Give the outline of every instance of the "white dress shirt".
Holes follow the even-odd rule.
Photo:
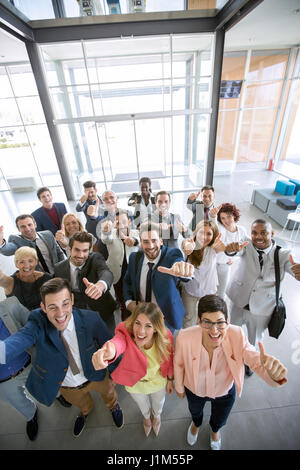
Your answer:
[[[69,322],[67,328],[61,333],[68,344],[74,359],[79,369],[80,373],[74,376],[69,365],[65,378],[62,383],[62,386],[71,387],[76,387],[82,384],[88,380],[84,375],[83,369],[81,361],[78,343],[75,326],[73,315],[72,315]]]

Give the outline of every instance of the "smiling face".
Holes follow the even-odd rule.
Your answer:
[[[156,202],[156,206],[158,211],[162,216],[167,215],[170,207],[170,198],[168,194],[159,194],[157,197]]]
[[[48,320],[54,325],[57,330],[62,331],[66,329],[71,318],[72,314],[73,296],[66,287],[60,291],[55,293],[50,293],[45,296],[45,301],[41,303],[41,307],[44,312],[47,316]]]
[[[88,242],[84,242],[74,241],[73,244],[72,248],[70,250],[70,261],[71,261],[73,265],[78,267],[83,265],[87,259],[89,255],[90,249],[90,245]]]
[[[141,193],[143,197],[146,197],[150,195],[150,186],[148,182],[142,182],[140,186]]]
[[[106,210],[110,212],[115,212],[117,209],[117,197],[114,192],[110,191],[106,191],[102,196],[102,200]]]
[[[65,232],[68,237],[71,237],[75,232],[80,231],[80,226],[78,220],[73,216],[71,215],[67,217],[66,218],[64,222]]]
[[[162,240],[159,236],[158,232],[153,230],[154,231],[145,231],[141,233],[140,238],[140,244],[143,251],[146,256],[149,260],[153,260],[159,256],[162,244]]]
[[[196,239],[201,249],[207,246],[212,242],[214,235],[212,228],[208,226],[203,225],[197,232],[196,235]]]
[[[213,203],[215,198],[215,194],[214,191],[210,190],[203,190],[201,194],[203,203],[205,207],[210,207]]]
[[[28,277],[31,277],[38,263],[38,260],[33,256],[24,256],[18,260],[15,261],[15,264],[18,269],[22,279],[24,279]]]
[[[21,235],[30,240],[35,240],[36,238],[36,228],[37,226],[35,221],[30,217],[26,217],[25,219],[21,219],[17,222],[17,226],[19,231]]]
[[[202,329],[202,343],[206,350],[210,350],[214,349],[221,345],[227,333],[228,320],[227,322],[224,314],[220,310],[215,312],[204,312],[201,317],[201,322],[198,317],[198,322]],[[220,326],[226,328],[217,328],[217,325],[214,325],[210,328],[208,328],[209,324],[208,322],[220,322]]]
[[[40,194],[39,198],[44,208],[51,209],[53,205],[53,198],[51,192],[47,190]]]
[[[143,347],[147,349],[151,347],[153,343],[153,336],[156,331],[153,326],[153,325],[147,315],[141,313],[137,317],[133,325],[133,332],[134,340],[136,344],[139,348]]]
[[[88,187],[84,189],[84,192],[87,197],[87,198],[89,201],[93,201],[97,199],[97,189],[94,187]]]
[[[219,216],[221,224],[225,227],[225,229],[233,231],[236,227],[236,224],[234,219],[234,215],[232,213],[228,212],[220,212]]]
[[[251,228],[251,236],[254,247],[260,250],[264,250],[270,246],[272,242],[272,238],[274,235],[271,224],[267,223],[266,224],[262,223],[254,223]]]

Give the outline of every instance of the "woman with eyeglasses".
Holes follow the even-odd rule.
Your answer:
[[[235,401],[236,392],[241,396],[244,378],[244,364],[246,364],[269,385],[274,387],[284,385],[287,381],[287,370],[276,358],[265,353],[262,343],[259,343],[259,353],[249,342],[242,328],[229,324],[227,306],[223,299],[215,295],[208,295],[201,298],[198,305],[198,325],[185,329],[180,330],[176,340],[174,363],[175,389],[177,394],[180,398],[187,397],[188,405],[192,418],[187,434],[187,441],[190,446],[194,445],[197,440],[199,429],[202,423],[204,406],[207,401],[211,401],[211,414],[209,423],[211,428],[210,439],[210,450],[221,450],[221,437],[220,430],[226,423]]]

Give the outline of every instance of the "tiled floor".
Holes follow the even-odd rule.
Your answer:
[[[167,396],[162,418],[162,424],[159,438],[152,433],[147,439],[144,434],[140,412],[122,386],[118,386],[119,400],[124,411],[125,425],[121,430],[116,429],[109,413],[98,396],[94,395],[95,407],[88,419],[86,429],[78,439],[72,438],[72,428],[77,411],[74,407],[66,409],[56,402],[49,408],[39,404],[39,433],[35,442],[30,442],[25,433],[25,420],[17,411],[0,401],[0,449],[79,450],[134,450],[148,449],[192,450],[186,441],[186,434],[190,419],[186,399],[180,400],[175,394]],[[294,279],[287,275],[282,286],[282,292],[287,308],[287,326],[278,341],[266,335],[264,342],[266,351],[279,357],[288,369],[288,384],[280,389],[274,389],[269,387],[255,375],[250,378],[246,378],[242,397],[237,399],[227,424],[222,432],[223,448],[238,450],[245,449],[252,450],[256,449],[283,450],[300,449],[300,318],[299,314],[300,296],[300,284]],[[237,204],[242,214],[240,223],[249,231],[251,221],[264,215],[249,203],[253,186],[249,181],[254,181],[261,187],[272,187],[278,177],[275,173],[263,171],[237,172],[230,176],[217,176],[214,181],[217,202],[231,201]],[[1,224],[5,225],[5,234],[15,233],[14,220],[16,214],[33,210],[38,205],[34,195],[30,193],[16,196],[8,193],[0,193]],[[198,441],[193,450],[203,450],[209,448],[209,405],[206,405],[204,423],[199,433]],[[174,194],[173,205],[188,223],[191,214],[185,209],[186,193]],[[1,269],[8,274],[14,271],[12,258],[0,256]],[[281,227],[273,223],[276,238],[283,246],[289,246],[288,239],[282,238]],[[295,260],[300,261],[300,244],[291,245]],[[54,198],[58,201],[65,201],[64,191],[56,189]],[[125,198],[120,204],[126,208]],[[70,208],[74,210],[74,203],[70,203]]]

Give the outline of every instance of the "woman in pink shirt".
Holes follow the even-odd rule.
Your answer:
[[[186,329],[182,329],[177,337],[176,342],[174,361],[175,389],[177,394],[180,398],[187,397],[189,410],[192,416],[192,421],[188,429],[187,440],[190,445],[194,445],[197,440],[199,428],[202,423],[204,406],[207,401],[211,401],[211,412],[210,423],[211,429],[210,444],[211,450],[221,450],[221,441],[220,428],[225,425],[234,403],[236,392],[241,396],[244,378],[244,365],[247,365],[269,385],[274,387],[282,385],[287,382],[287,370],[275,357],[265,354],[262,343],[259,343],[260,353],[249,342],[241,327],[229,325],[226,303],[219,297],[215,295],[206,295],[200,299],[198,306],[198,325]]]
[[[165,392],[173,393],[173,337],[171,332],[165,327],[163,314],[155,303],[143,303],[138,304],[129,318],[117,325],[114,337],[93,355],[93,364],[96,370],[105,368],[109,363],[114,361],[123,353],[121,362],[111,375],[115,382],[124,385],[140,409],[144,417],[143,424],[146,437],[150,434],[152,427],[156,437],[159,433],[161,421],[160,417],[165,399]]]

